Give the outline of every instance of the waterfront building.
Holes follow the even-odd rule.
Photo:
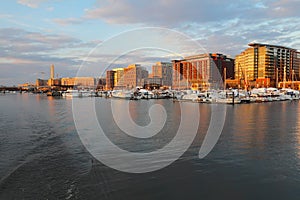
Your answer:
[[[226,79],[234,79],[234,72],[235,62],[233,58],[229,58],[229,57],[223,54],[217,53],[213,53],[209,54],[222,78],[223,82],[224,81],[224,77],[226,73]]]
[[[57,79],[48,79],[48,83],[47,81],[48,86],[52,87],[53,86],[60,86],[61,84],[61,79],[59,78],[55,78]]]
[[[125,68],[124,69],[124,87],[126,87],[128,89],[132,89],[138,87],[143,87],[145,82],[145,80],[148,76],[148,71],[143,67],[139,64],[132,64]]]
[[[105,90],[106,82],[106,77],[104,78],[99,78],[98,80],[97,89],[101,90]]]
[[[224,83],[224,72],[226,72],[226,78],[234,78],[234,60],[229,58],[223,54],[209,53],[207,54],[203,54],[186,57],[181,60],[172,60],[173,73],[173,77],[172,88],[175,89],[187,89],[202,90],[206,90],[211,87],[220,87],[222,81]]]
[[[55,78],[57,79],[53,78],[55,79],[50,78],[49,80],[48,78],[47,85],[51,87],[56,86],[60,86],[61,84],[61,78]]]
[[[21,88],[21,90],[27,90],[25,91],[33,90],[35,90],[33,89],[37,86],[32,83],[22,83],[24,84],[20,84],[19,83],[18,88]]]
[[[95,86],[95,78],[93,77],[70,77],[72,78],[66,77],[61,79],[61,86],[66,87],[75,87],[73,86],[84,88],[90,88]]]
[[[124,87],[124,68],[115,68],[113,69],[114,73],[114,89],[123,89]]]
[[[36,81],[36,87],[43,87],[48,86],[48,80],[38,79]]]
[[[235,59],[235,78],[239,81],[239,85],[244,84],[247,88],[249,84],[249,86],[254,87],[269,87],[267,86],[277,87],[279,82],[284,82],[294,80],[299,80],[299,70],[300,60],[299,52],[295,49],[290,48],[282,46],[266,44],[256,43],[250,43],[248,48],[244,51],[237,55]]]
[[[158,89],[162,87],[162,86],[166,87],[167,86],[163,85],[163,79],[161,78],[150,76],[149,77],[145,79],[144,88],[149,89]]]
[[[106,73],[106,90],[113,90],[114,86],[114,77],[115,71],[111,70],[107,70]]]
[[[149,80],[151,84],[151,82],[152,82],[156,84],[159,82],[158,79],[161,79],[160,83],[162,87],[163,86],[168,87],[172,86],[172,63],[168,62],[157,62],[156,64],[152,66],[152,73],[150,77],[148,78],[153,78],[153,80]]]

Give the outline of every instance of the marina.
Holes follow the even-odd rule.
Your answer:
[[[300,39],[299,35],[300,15],[300,0],[227,1],[177,1],[173,0],[135,1],[90,0],[84,1],[14,0],[1,3],[0,54],[0,200],[211,200],[300,200]]]
[[[171,99],[175,101],[188,101],[196,103],[223,104],[257,103],[269,102],[284,101],[291,101],[300,99],[300,92],[296,90],[284,88],[280,89],[274,88],[255,88],[249,91],[235,89],[225,90],[196,91],[192,90],[184,90],[180,91],[176,90],[156,90],[152,91],[144,89],[137,88],[136,90],[124,90],[102,91],[91,90],[87,89],[81,90],[70,89],[65,91],[54,91],[45,93],[48,96],[60,96],[66,98],[74,98],[95,97],[116,98],[129,100],[156,99]],[[0,94],[14,94],[19,93],[16,91],[2,91]]]

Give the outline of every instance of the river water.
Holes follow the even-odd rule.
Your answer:
[[[26,94],[6,94],[0,96],[0,199],[176,199],[299,199],[300,191],[300,101],[231,105],[226,105],[226,119],[221,136],[212,151],[204,159],[199,159],[198,154],[209,125],[211,110],[211,105],[187,103],[198,107],[200,114],[200,124],[195,139],[187,151],[176,161],[170,165],[157,171],[140,174],[125,173],[111,168],[103,164],[91,156],[82,143],[78,135],[74,124],[71,99],[55,98],[42,95]],[[112,99],[95,98],[95,106],[98,119],[108,138],[123,149],[134,152],[149,152],[162,148],[171,141],[180,123],[180,114],[179,103],[171,100],[152,100],[130,101],[130,113],[133,120],[142,127],[150,123],[148,108],[157,103],[165,108],[167,118],[163,133],[156,135],[150,139],[144,139],[140,145],[135,139],[123,133],[114,122],[113,116],[109,111]],[[80,98],[81,102],[90,101],[90,98]],[[196,123],[192,115],[189,123]],[[118,111],[122,112],[121,105]]]

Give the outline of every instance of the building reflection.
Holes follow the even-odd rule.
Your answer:
[[[299,160],[300,158],[300,120],[299,122],[300,116],[300,107],[298,102],[297,117],[298,120],[296,120],[296,129],[295,133],[296,131],[297,146],[297,153]],[[300,159],[299,161],[299,166],[300,164]]]
[[[48,96],[48,110],[51,117],[54,117],[55,115],[55,100],[54,102],[55,98],[54,100],[55,97],[51,96]]]
[[[253,148],[253,146],[257,147],[262,148],[264,137],[265,137],[263,129],[264,125],[264,120],[266,116],[266,114],[265,110],[258,105],[252,105],[240,107],[237,109],[233,109],[233,115],[232,119],[234,120],[233,123],[234,128],[236,131],[234,136],[235,144],[239,144],[241,148],[245,149],[249,149]]]

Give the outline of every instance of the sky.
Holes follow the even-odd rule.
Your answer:
[[[195,53],[193,46],[186,45],[185,39],[198,43],[204,52],[215,52],[225,54],[233,58],[245,49],[250,42],[259,42],[285,46],[300,50],[300,0],[294,0],[204,0],[158,0],[154,1],[138,0],[83,0],[79,1],[61,0],[11,0],[1,2],[0,13],[0,85],[15,85],[28,82],[34,83],[37,78],[49,78],[51,64],[55,64],[55,72],[57,77],[67,77],[76,76],[83,64],[93,67],[93,75],[99,77],[104,68],[113,67],[124,67],[131,63],[139,63],[149,68],[157,61],[169,61],[177,55],[183,56]],[[156,45],[151,45],[151,40]],[[99,73],[94,73],[99,69]]]

